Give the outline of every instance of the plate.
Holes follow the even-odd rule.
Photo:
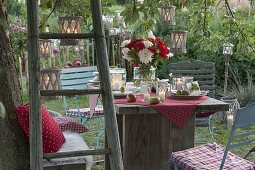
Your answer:
[[[171,92],[170,96],[175,98],[182,99],[194,99],[202,97],[207,95],[208,93],[208,91],[199,91],[201,92],[195,95],[176,95],[176,92],[171,91]]]
[[[123,93],[119,91],[113,91],[113,94],[114,98],[125,98],[128,94],[132,94],[134,92],[132,91],[126,91]]]

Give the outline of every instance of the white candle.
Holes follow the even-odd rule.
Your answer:
[[[114,85],[114,89],[112,90],[120,90],[120,83],[119,82],[115,82]]]
[[[177,78],[176,86],[176,90],[182,90],[182,83],[181,78]]]
[[[227,124],[228,128],[232,128],[234,122],[234,118],[233,115],[227,115]]]
[[[144,94],[144,101],[149,101],[150,95],[151,94],[148,93]]]
[[[159,92],[159,95],[160,101],[164,101],[165,99],[165,93],[166,92],[163,91]]]

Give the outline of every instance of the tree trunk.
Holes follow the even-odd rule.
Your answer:
[[[0,100],[4,104],[6,111],[6,116],[0,115],[0,170],[29,170],[29,146],[28,141],[25,136],[17,120],[15,112],[16,107],[21,104],[21,91],[19,83],[18,74],[15,64],[14,56],[11,52],[11,47],[10,43],[8,27],[7,16],[6,0],[0,0],[0,7],[1,5],[0,14],[0,22],[1,20],[0,29]]]

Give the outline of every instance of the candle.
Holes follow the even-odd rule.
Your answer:
[[[151,94],[148,93],[144,94],[144,101],[149,101],[150,95]]]
[[[164,91],[160,91],[159,94],[160,101],[164,101],[165,99],[165,92]]]
[[[227,124],[228,128],[232,128],[234,122],[234,118],[233,115],[227,115]]]
[[[112,86],[113,90],[120,90],[122,79],[121,78],[121,74],[113,74],[112,77]]]
[[[112,90],[120,90],[120,83],[119,82],[115,82],[114,85],[114,89]]]
[[[176,86],[176,90],[182,90],[182,83],[181,78],[177,78]]]

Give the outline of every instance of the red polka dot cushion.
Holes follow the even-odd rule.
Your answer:
[[[87,128],[80,122],[77,120],[73,118],[67,117],[54,117],[55,120],[59,126],[62,131],[66,131],[69,130],[74,132],[81,133],[87,132]]]
[[[65,138],[61,130],[58,125],[55,121],[53,117],[51,116],[47,110],[44,105],[41,106],[42,120],[42,132],[43,152],[46,153],[53,152],[57,152],[65,141]],[[20,106],[16,108],[16,113],[20,124],[27,137],[29,137],[29,106],[28,104],[26,105]]]

